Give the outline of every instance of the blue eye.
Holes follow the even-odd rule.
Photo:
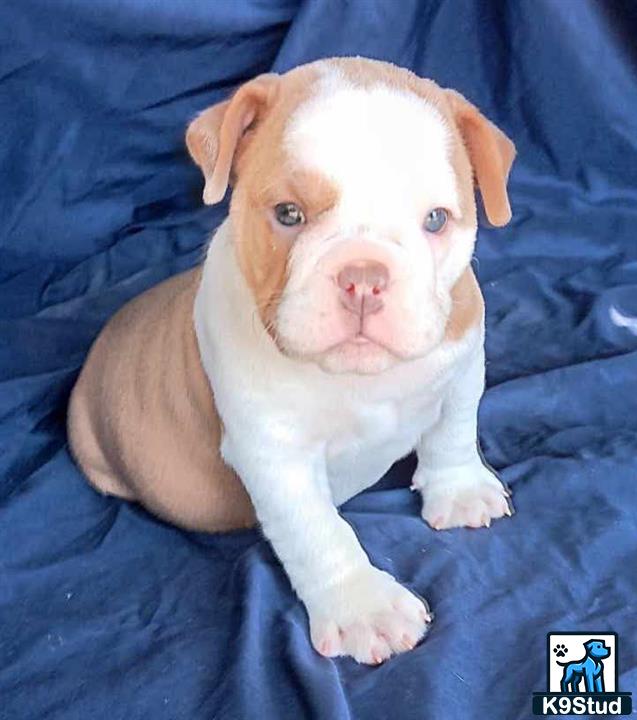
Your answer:
[[[424,221],[424,228],[427,232],[434,233],[438,233],[446,226],[448,219],[448,212],[443,208],[435,208],[429,212]]]
[[[282,225],[289,227],[301,224],[305,222],[305,217],[300,207],[294,203],[289,202],[285,203],[280,203],[275,206],[274,210],[277,221]]]

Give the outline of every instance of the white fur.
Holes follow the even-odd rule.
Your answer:
[[[331,372],[378,372],[399,361],[423,355],[441,341],[450,309],[450,290],[470,260],[475,238],[475,228],[462,229],[458,224],[460,205],[455,175],[450,162],[450,131],[437,109],[415,95],[382,85],[366,89],[352,86],[335,73],[327,73],[312,98],[300,106],[288,123],[285,141],[288,155],[296,166],[316,172],[336,185],[339,197],[337,205],[300,233],[291,252],[289,280],[277,313],[277,332],[287,351],[313,359]],[[390,288],[384,295],[384,312],[366,318],[366,334],[383,349],[343,345],[359,321],[340,307],[334,279],[344,264],[352,260],[376,260],[390,269]],[[449,210],[453,217],[447,234],[439,239],[423,231],[424,217],[437,206]]]
[[[413,646],[424,634],[430,619],[425,604],[388,575],[375,569],[336,507],[380,479],[396,460],[417,448],[419,463],[414,483],[424,493],[423,517],[441,527],[485,523],[508,512],[502,486],[482,464],[476,445],[476,416],[484,375],[483,328],[478,326],[455,342],[442,341],[451,305],[450,289],[470,261],[476,227],[462,230],[455,226],[443,246],[423,234],[422,223],[427,212],[438,205],[458,214],[458,193],[449,158],[447,128],[436,110],[418,99],[384,87],[362,90],[347,86],[341,78],[327,74],[317,94],[292,119],[287,136],[288,151],[298,164],[327,176],[339,187],[339,204],[298,236],[290,258],[288,279],[275,327],[288,352],[283,353],[265,330],[235,257],[233,231],[229,219],[218,231],[209,249],[195,306],[195,325],[204,368],[209,377],[225,430],[221,450],[225,461],[237,470],[250,494],[262,527],[308,611],[313,644],[323,655],[349,654],[361,662],[374,663]],[[334,274],[343,263],[362,258],[384,262],[393,278],[383,311],[370,319],[369,331],[385,348],[348,345],[333,349],[353,332],[335,299]]]
[[[340,216],[342,227],[363,225],[386,227],[405,220],[396,214],[424,217],[425,210],[438,206],[448,207],[457,214],[459,209],[455,176],[449,162],[450,132],[438,110],[412,93],[403,92],[385,85],[364,89],[328,77],[317,89],[311,99],[300,106],[288,125],[286,144],[289,155],[303,166],[315,169],[335,181],[344,194],[341,201]]]
[[[349,654],[364,662],[379,661],[417,641],[427,629],[426,607],[371,565],[350,527],[339,515],[335,507],[376,482],[397,459],[412,451],[445,414],[445,400],[451,387],[461,397],[468,378],[462,359],[476,358],[478,366],[482,363],[482,328],[478,328],[456,343],[443,343],[426,357],[401,363],[376,376],[328,374],[312,363],[299,361],[282,354],[260,323],[252,296],[236,263],[230,223],[225,221],[210,246],[195,307],[195,324],[202,358],[225,429],[222,450],[225,460],[237,470],[250,494],[263,529],[287,571],[293,586],[308,609],[314,645],[325,654]],[[474,423],[460,429],[457,440],[469,459],[478,462]],[[473,375],[467,391],[474,418],[479,395]],[[480,486],[482,475],[474,476],[467,463],[466,484]],[[432,463],[444,467],[444,459],[433,457]]]

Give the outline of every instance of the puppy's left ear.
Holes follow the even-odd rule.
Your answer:
[[[475,176],[476,183],[479,187],[487,217],[494,226],[505,226],[511,218],[511,211],[507,191],[507,180],[516,152],[513,142],[496,126],[480,113],[478,109],[457,92],[453,90],[445,90],[446,96],[450,104],[452,112],[468,153]]]

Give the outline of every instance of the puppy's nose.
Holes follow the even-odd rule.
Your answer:
[[[341,291],[340,296],[341,303],[348,311],[360,315],[377,313],[383,308],[383,295],[387,289],[389,282],[389,273],[385,265],[375,261],[357,261],[348,264],[340,270],[337,276],[337,284]]]

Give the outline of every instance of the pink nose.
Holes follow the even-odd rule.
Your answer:
[[[383,306],[383,294],[387,289],[389,281],[389,272],[383,264],[375,261],[357,261],[349,264],[340,270],[337,277],[337,284],[341,291],[340,300],[342,304],[348,311],[361,316],[379,312]]]

